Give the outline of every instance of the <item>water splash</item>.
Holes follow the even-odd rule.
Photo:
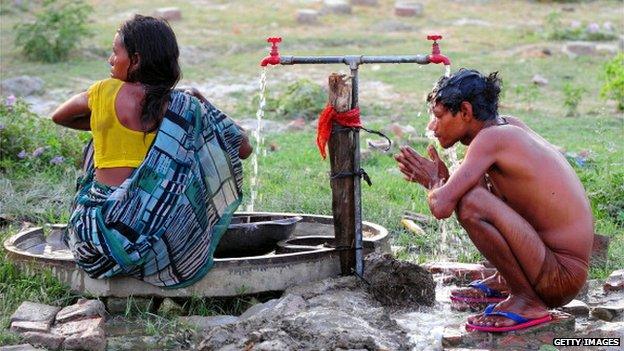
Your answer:
[[[445,77],[450,77],[451,73],[451,66],[449,65],[445,65]]]
[[[438,247],[435,250],[434,255],[439,256],[439,258],[444,259],[455,256],[459,254],[458,250],[464,250],[461,239],[459,235],[462,231],[460,224],[454,216],[439,221],[440,225],[440,239]],[[456,146],[455,145],[450,148],[443,150],[442,157],[449,169],[449,173],[451,174],[456,171],[460,164],[459,157],[458,159]],[[437,140],[433,131],[427,128],[425,134],[428,139],[435,143]]]
[[[254,206],[258,193],[258,160],[259,156],[263,150],[264,138],[261,133],[262,127],[262,122],[264,115],[264,110],[266,103],[266,80],[268,68],[263,66],[260,76],[259,83],[259,102],[258,109],[256,113],[256,127],[253,132],[253,136],[255,141],[254,150],[251,158],[252,172],[250,179],[250,200],[245,211],[254,212]],[[264,151],[264,155],[266,155],[266,151]]]

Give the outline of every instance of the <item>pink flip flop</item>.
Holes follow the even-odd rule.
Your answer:
[[[468,303],[497,303],[505,300],[508,296],[504,294],[497,290],[491,288],[486,285],[479,280],[471,282],[468,286],[482,291],[486,295],[482,297],[475,297],[461,296],[451,295],[450,298],[451,301]]]
[[[518,330],[549,322],[552,320],[552,316],[549,314],[543,317],[532,319],[525,318],[515,313],[507,311],[494,311],[495,304],[492,304],[487,307],[483,313],[486,316],[501,316],[510,319],[518,323],[512,326],[498,327],[482,326],[466,323],[466,330],[471,331],[476,330],[486,332],[506,332]]]

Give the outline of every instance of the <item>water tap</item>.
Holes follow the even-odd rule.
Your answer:
[[[437,41],[443,38],[441,35],[428,35],[426,40],[432,40],[433,42],[432,47],[432,51],[431,55],[428,55],[429,62],[436,64],[442,63],[446,66],[450,66],[451,63],[449,58],[445,56],[440,53],[439,45]]]
[[[276,65],[280,63],[280,55],[278,50],[278,46],[282,39],[281,37],[271,37],[267,39],[267,43],[268,42],[272,44],[270,54],[264,58],[262,60],[260,64],[262,66],[272,65]]]

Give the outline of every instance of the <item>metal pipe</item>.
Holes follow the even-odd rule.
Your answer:
[[[353,65],[359,66],[360,64],[383,63],[394,63],[398,64],[405,63],[430,64],[429,55],[414,55],[392,56],[375,56],[353,55],[348,55],[346,56],[280,56],[280,64],[284,65],[303,64],[348,64],[353,70]]]
[[[363,236],[362,231],[361,196],[361,179],[358,175],[353,177],[354,187],[354,226],[355,236],[354,240],[355,256],[355,273],[360,277],[364,277],[364,271],[362,246]],[[357,108],[359,103],[358,98],[359,79],[358,76],[358,66],[353,60],[351,66],[352,88],[352,102],[351,107],[352,109]],[[353,159],[354,171],[360,171],[360,145],[359,130],[354,128],[353,133],[354,143],[355,149]]]

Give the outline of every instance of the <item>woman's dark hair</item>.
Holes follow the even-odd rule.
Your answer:
[[[158,129],[163,116],[165,107],[170,93],[181,77],[181,71],[178,63],[179,51],[175,34],[166,20],[147,16],[135,15],[133,18],[123,23],[118,32],[124,46],[132,63],[136,60],[136,53],[139,57],[139,63],[138,68],[128,73],[128,81],[141,83],[145,90],[141,119],[141,123],[147,133]]]
[[[427,97],[427,102],[433,105],[440,102],[454,115],[460,110],[461,102],[466,101],[472,105],[473,114],[475,118],[482,121],[489,120],[496,118],[498,114],[498,100],[501,89],[502,81],[498,76],[498,72],[493,72],[486,77],[477,71],[463,68],[458,71],[449,77],[443,77],[439,79],[437,83]]]

